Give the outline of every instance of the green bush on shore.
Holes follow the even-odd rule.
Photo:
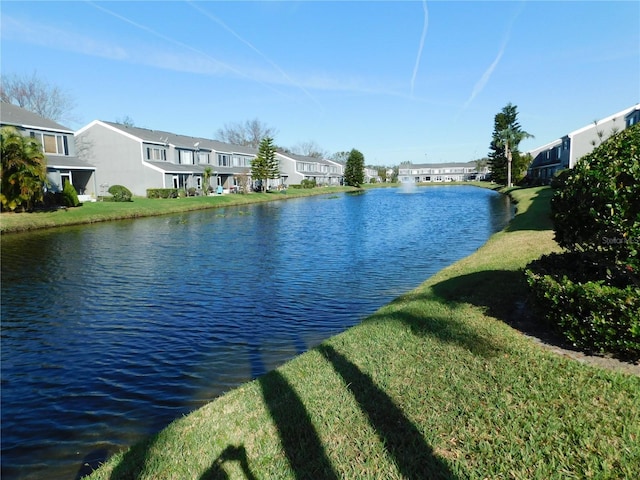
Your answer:
[[[550,204],[556,241],[566,249],[566,253],[547,256],[529,264],[525,272],[533,294],[534,302],[541,314],[576,346],[586,351],[612,354],[623,358],[640,359],[640,125],[635,125],[615,135],[581,159],[573,170],[563,171],[554,182],[555,191]]]

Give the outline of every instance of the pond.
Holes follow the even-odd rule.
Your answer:
[[[513,209],[506,196],[475,187],[443,186],[406,191],[396,188],[371,189],[361,194],[328,195],[260,204],[3,236],[1,245],[2,479],[76,478],[84,459],[114,452],[154,432],[232,388],[266,372],[349,327],[451,263],[473,252],[512,217]]]

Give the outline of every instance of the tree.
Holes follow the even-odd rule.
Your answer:
[[[344,173],[345,183],[350,186],[360,187],[364,181],[364,155],[356,149],[352,149],[347,159]]]
[[[1,162],[0,185],[1,190],[0,197],[2,209],[14,210],[19,207],[31,210],[36,202],[43,200],[44,188],[46,180],[46,159],[41,145],[34,139],[21,135],[14,127],[1,127],[1,145],[0,152]]]
[[[53,121],[59,122],[72,119],[72,110],[76,107],[72,97],[56,86],[50,84],[36,75],[35,71],[31,77],[13,75],[3,76],[0,81],[0,100],[6,103],[12,103]]]
[[[333,161],[338,162],[336,163],[346,164],[350,152],[345,151],[341,151],[333,154],[330,158]]]
[[[267,184],[267,180],[271,178],[279,178],[280,174],[278,160],[276,156],[276,149],[273,143],[273,138],[267,136],[260,142],[257,156],[252,162],[251,171],[251,175],[253,179],[261,182],[261,191],[266,191]]]
[[[210,186],[211,187],[210,183],[210,179],[213,173],[212,167],[208,166],[204,168],[203,173],[203,183],[202,188],[204,196],[205,194],[206,196],[209,191]]]
[[[322,159],[328,157],[328,153],[323,149],[314,141],[310,140],[311,141],[303,142],[299,143],[291,149],[293,153],[304,156]]]
[[[223,128],[219,129],[216,134],[216,138],[220,141],[236,145],[249,146],[254,148],[258,148],[262,140],[267,137],[273,138],[277,132],[275,128],[267,126],[257,119],[247,120],[243,123],[242,122],[229,124],[225,124]]]
[[[523,130],[517,120],[517,107],[509,103],[495,116],[493,137],[490,146],[489,160],[488,161],[492,176],[492,179],[498,183],[511,186],[513,177],[518,180],[522,178],[527,167],[526,158],[522,157],[518,149],[519,143],[526,138],[531,138],[533,136]]]

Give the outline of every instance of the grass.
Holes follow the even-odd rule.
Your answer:
[[[252,382],[243,385],[168,426],[160,433],[111,458],[91,479],[255,479],[350,478],[354,479],[403,478],[463,479],[640,478],[640,377],[589,366],[551,353],[508,325],[518,315],[527,289],[520,271],[528,261],[558,248],[548,227],[548,188],[512,190],[511,194],[518,202],[518,214],[508,228],[494,236],[474,254],[439,272],[413,291],[396,299],[356,326]]]
[[[311,189],[290,189],[285,192],[277,193],[253,193],[245,195],[240,194],[199,197],[190,197],[175,199],[149,199],[142,197],[135,197],[132,202],[89,202],[77,208],[73,208],[29,213],[15,213],[5,212],[0,215],[0,233],[9,233],[30,230],[125,219],[185,212],[189,211],[271,201],[275,200],[351,191],[356,190],[350,187],[320,187]]]

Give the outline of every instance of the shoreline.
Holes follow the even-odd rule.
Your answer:
[[[590,465],[617,465],[610,474],[629,472],[637,468],[633,455],[637,426],[620,436],[613,425],[633,425],[634,407],[640,399],[640,378],[588,365],[553,352],[512,323],[521,316],[522,287],[519,270],[531,260],[557,248],[543,207],[550,191],[536,188],[507,192],[519,206],[515,218],[474,253],[429,277],[422,285],[387,304],[355,326],[251,382],[239,386],[173,423],[155,435],[110,458],[90,479],[145,478],[214,478],[214,473],[243,478],[271,478],[275,476],[311,476],[333,471],[336,478],[382,477],[430,471],[436,476],[481,478],[490,470],[497,474],[526,475],[534,465],[550,475],[557,474],[557,462],[562,462],[566,471]],[[515,428],[505,416],[514,406],[505,405],[505,391],[510,399],[523,397],[525,408],[517,416],[519,422],[534,423],[535,430]],[[593,446],[586,450],[561,433],[576,422],[581,425],[581,442]],[[537,454],[553,437],[557,447],[542,464]],[[609,384],[609,401],[593,411],[592,401]],[[513,448],[520,452],[522,441],[529,445],[524,458],[512,459]],[[458,423],[460,409],[464,410],[466,427]],[[548,398],[563,398],[561,405]],[[391,417],[389,428],[382,420]]]

